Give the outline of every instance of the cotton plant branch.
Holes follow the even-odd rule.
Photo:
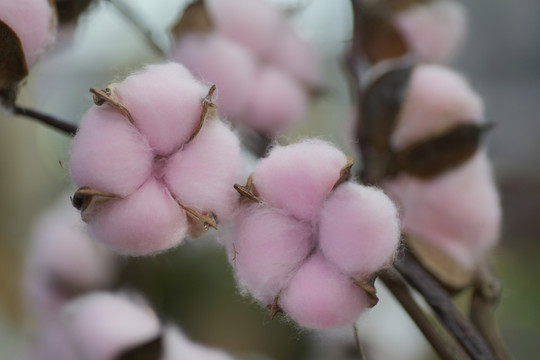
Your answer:
[[[17,105],[13,105],[12,110],[14,114],[26,117],[31,119],[36,120],[41,123],[50,126],[67,135],[74,136],[78,128],[76,124],[58,118],[51,115],[45,114],[38,111]]]

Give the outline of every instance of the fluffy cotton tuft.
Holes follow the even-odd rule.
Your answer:
[[[394,19],[394,23],[402,34],[408,44],[410,49],[419,55],[422,60],[428,62],[443,63],[447,62],[453,58],[464,39],[466,32],[466,12],[464,6],[457,1],[437,0],[425,4],[417,5],[397,14]]]
[[[52,43],[56,34],[56,22],[55,15],[48,0],[5,0],[0,2],[0,20],[8,25],[17,35],[21,43],[25,56],[27,66],[32,67],[38,58],[48,45]]]
[[[63,316],[63,322],[70,340],[73,342],[74,348],[81,358],[87,360],[98,360],[113,359],[127,349],[150,340],[158,336],[160,332],[160,324],[158,319],[151,309],[142,303],[137,303],[126,297],[109,293],[94,293],[75,300],[64,309]]]
[[[226,353],[222,351],[200,345],[191,341],[179,330],[175,327],[169,326],[164,329],[164,354],[160,360],[177,360],[181,359],[200,360],[233,360],[233,358]]]
[[[450,69],[437,65],[419,65],[413,70],[405,99],[400,112],[396,130],[392,136],[391,142],[395,149],[401,149],[416,141],[441,133],[453,126],[464,123],[483,122],[483,104],[481,99],[462,76]]]

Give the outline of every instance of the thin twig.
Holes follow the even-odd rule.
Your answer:
[[[395,262],[395,266],[408,282],[414,288],[422,295],[433,310],[441,322],[463,347],[468,354],[475,360],[487,360],[496,359],[493,353],[485,341],[473,325],[460,311],[452,301],[449,294],[419,263],[408,251],[405,251],[401,257]]]
[[[60,119],[50,115],[46,114],[27,108],[16,105],[15,104],[12,108],[14,114],[19,115],[36,120],[40,122],[56,129],[68,135],[74,136],[78,128],[76,124]]]
[[[363,347],[362,343],[359,336],[358,329],[356,324],[357,323],[353,324],[353,332],[357,349],[359,354],[359,359],[362,360],[367,360]]]
[[[406,284],[399,274],[394,268],[391,268],[380,274],[380,278],[407,312],[428,341],[441,358],[443,360],[469,360],[472,358],[467,355],[461,346],[453,339],[446,335],[440,327],[436,325],[436,322],[431,321],[412,296]]]

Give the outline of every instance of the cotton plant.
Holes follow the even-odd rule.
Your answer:
[[[498,241],[501,211],[482,137],[490,125],[484,121],[482,101],[463,76],[435,62],[446,62],[456,50],[465,32],[463,7],[449,0],[360,2],[351,0],[355,20],[349,54],[351,97],[357,106],[354,128],[350,135],[362,159],[361,166],[321,135],[290,142],[285,136],[308,112],[310,95],[326,86],[316,48],[299,34],[285,10],[262,0],[208,0],[189,3],[171,29],[170,55],[165,53],[161,62],[147,64],[101,89],[90,88],[94,102],[76,125],[34,112],[14,111],[35,118],[74,136],[70,150],[69,175],[75,188],[70,200],[91,239],[78,246],[79,233],[51,232],[43,225],[36,233],[45,245],[32,247],[29,263],[28,289],[32,307],[53,319],[38,330],[34,359],[126,360],[138,358],[231,360],[227,353],[193,344],[174,324],[163,324],[150,304],[127,288],[121,293],[101,292],[57,297],[59,289],[90,290],[102,286],[101,277],[112,278],[106,261],[90,253],[96,244],[125,258],[153,256],[180,247],[187,237],[193,241],[207,233],[216,238],[226,251],[239,291],[263,306],[269,319],[280,319],[311,331],[346,329],[355,335],[361,353],[362,333],[356,331],[370,308],[377,306],[377,279],[382,280],[443,359],[504,357],[503,345],[486,331],[490,325],[489,318],[474,315],[492,304],[472,305],[471,319],[458,315],[450,293],[473,288],[476,294],[486,288],[480,273],[488,253]],[[54,34],[54,8],[44,1],[33,25],[43,27],[27,36],[20,23],[32,14],[27,1],[9,0],[0,5],[0,19],[7,35],[3,41],[18,54],[18,66],[11,61],[5,50],[0,62],[26,70],[13,77],[1,71],[3,102],[14,110],[18,86]],[[263,151],[246,180],[247,136],[237,129],[242,126],[259,133]],[[412,285],[435,311],[438,318],[433,320],[409,291]],[[151,43],[153,33],[130,12],[128,16]],[[468,275],[466,281],[452,279],[455,270]],[[69,248],[70,258],[62,257],[56,247]],[[82,11],[89,2],[82,2],[76,8]],[[75,277],[77,264],[84,276]],[[462,327],[451,327],[455,319]]]

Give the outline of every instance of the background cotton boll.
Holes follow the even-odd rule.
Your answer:
[[[120,253],[128,255],[146,255],[159,252],[175,246],[181,243],[187,230],[187,221],[185,213],[174,200],[167,189],[156,180],[150,179],[140,189],[126,198],[109,200],[94,211],[89,221],[89,231],[98,240],[111,247]]]
[[[74,184],[79,187],[87,186],[96,190],[113,193],[122,196],[126,196],[134,192],[150,175],[152,171],[153,155],[147,142],[140,134],[120,112],[114,109],[108,108],[104,104],[104,107],[93,106],[86,114],[81,122],[79,130],[73,141],[70,163],[70,172]]]
[[[501,218],[501,211],[498,195],[492,179],[489,163],[485,153],[481,151],[460,167],[428,181],[418,179],[403,175],[384,184],[385,188],[401,210],[401,222],[403,232],[416,236],[441,248],[467,269],[475,266],[477,260],[483,256],[487,250],[494,245],[498,237]]]
[[[308,256],[314,245],[311,240],[312,232],[309,225],[298,221],[280,212],[265,205],[257,204],[244,207],[237,215],[234,232],[232,239],[234,243],[234,258],[233,263],[239,283],[251,293],[254,297],[265,305],[272,303],[275,297],[287,284],[294,272]]]
[[[405,99],[400,112],[396,129],[393,134],[391,141],[396,149],[401,149],[414,142],[442,132],[455,125],[474,122],[481,122],[483,118],[483,103],[478,95],[461,75],[450,69],[437,65],[419,65],[413,71]]]
[[[352,324],[368,306],[369,301],[366,293],[353,283],[350,279],[333,268],[321,254],[314,254],[302,265],[290,282],[286,290],[280,295],[279,304],[288,316],[301,326],[309,328],[322,329],[338,327]]]
[[[180,330],[173,326],[166,326],[164,333],[164,341],[165,347],[164,354],[160,360],[177,360],[181,359],[200,360],[233,360],[233,358],[224,352],[219,350],[203,346],[190,341]]]
[[[283,14],[276,8],[271,5],[265,0],[207,0],[205,3],[214,24],[219,32],[223,34],[227,37],[241,44],[256,55],[260,56],[270,51],[270,46],[274,44],[279,35],[281,28],[286,20]]]
[[[151,309],[142,303],[138,303],[125,296],[100,292],[81,297],[68,304],[62,314],[63,323],[69,336],[67,340],[72,342],[79,359],[90,360],[111,360],[123,351],[157,337],[160,331],[159,321]]]
[[[220,116],[234,121],[242,112],[247,102],[252,89],[255,73],[256,61],[253,55],[240,45],[226,38],[217,32],[209,35],[194,34],[185,36],[180,39],[176,48],[174,57],[190,69],[195,76],[199,77],[202,81],[217,85],[217,103]]]
[[[54,15],[48,0],[4,0],[0,2],[0,20],[7,24],[17,35],[21,43],[25,55],[27,66],[30,67],[36,62],[39,56],[50,43],[52,43],[56,34],[56,22],[53,17]]]
[[[202,211],[215,212],[220,223],[226,222],[231,218],[238,196],[233,187],[235,183],[240,183],[243,178],[243,161],[238,138],[223,122],[214,119],[206,122],[197,136],[180,151],[171,157],[166,164],[165,173],[165,182],[183,205]]]
[[[326,258],[345,273],[359,279],[365,279],[385,266],[390,262],[399,242],[400,232],[396,208],[392,202],[381,190],[348,182],[340,185],[337,189],[333,191],[323,206],[320,216],[319,231],[319,242],[321,250]]]
[[[188,140],[198,125],[202,109],[202,99],[208,94],[208,88],[196,81],[186,68],[176,62],[158,65],[150,65],[141,72],[132,75],[113,87],[113,93],[118,99],[130,112],[134,120],[135,125],[146,139],[156,155],[166,156],[172,153]]]
[[[68,335],[62,324],[57,320],[48,323],[44,326],[40,328],[28,350],[28,354],[20,360],[77,360],[79,359],[70,341],[67,341]]]
[[[300,121],[306,113],[308,106],[308,96],[304,89],[290,76],[276,67],[268,66],[263,66],[257,73],[251,88],[250,97],[243,116],[243,122],[247,125],[260,132],[266,134],[273,134],[285,131]]]
[[[299,219],[309,222],[316,221],[321,205],[339,178],[341,169],[347,162],[346,156],[331,144],[320,140],[308,140],[287,146],[278,146],[272,149],[267,157],[261,160],[254,171],[253,180],[256,189],[264,201],[277,208],[281,209]]]
[[[449,61],[455,55],[465,36],[466,32],[466,12],[464,6],[457,1],[437,0],[426,4],[418,5],[397,14],[394,20],[396,27],[400,30],[407,42],[410,48],[419,55],[422,60],[429,62],[443,63]]]

